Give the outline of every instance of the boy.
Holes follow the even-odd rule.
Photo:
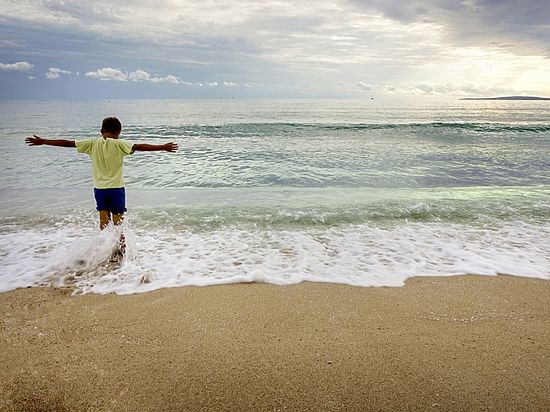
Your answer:
[[[123,213],[127,210],[125,206],[125,191],[122,173],[124,157],[138,151],[161,151],[174,152],[178,149],[178,145],[172,142],[160,145],[146,144],[133,144],[119,138],[122,127],[120,121],[115,117],[108,117],[103,120],[101,130],[102,138],[73,141],[61,139],[55,140],[42,138],[38,136],[28,137],[25,141],[29,146],[42,145],[47,145],[65,147],[75,147],[79,153],[86,153],[91,157],[94,186],[94,193],[100,220],[100,229],[102,230],[112,221],[116,225],[120,225],[123,219]],[[124,237],[121,235],[121,252],[124,253]]]

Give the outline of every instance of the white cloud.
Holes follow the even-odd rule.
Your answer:
[[[394,85],[386,84],[368,84],[364,82],[353,83],[339,80],[338,84],[342,91],[352,91],[358,88],[369,92],[369,95],[384,96],[399,95],[445,97],[453,96],[458,98],[469,96],[491,96],[517,94],[536,94],[535,91],[522,89],[515,89],[508,87],[473,84],[439,83],[425,81],[413,86],[405,84]]]
[[[161,76],[153,76],[149,73],[141,69],[130,72],[126,72],[119,69],[106,67],[85,73],[85,76],[94,79],[109,81],[110,80],[127,82],[125,81],[143,82],[180,84],[189,87],[202,87],[206,86],[211,87],[215,87],[221,84],[227,87],[234,87],[239,85],[233,82],[225,82],[221,83],[217,81],[199,82],[192,82],[183,80],[177,76],[171,74],[163,77]]]
[[[108,81],[108,80],[121,81],[128,81],[128,73],[123,72],[119,69],[115,69],[106,67],[108,68],[101,68],[94,71],[86,72],[84,76],[96,79]]]
[[[144,82],[161,83],[163,82],[175,84],[194,85],[198,85],[195,83],[185,82],[175,75],[168,75],[163,77],[153,76],[144,70],[140,69],[130,72],[126,72],[119,69],[106,67],[108,68],[102,68],[85,73],[85,76],[95,79],[109,81],[109,80],[118,81],[124,81]]]
[[[372,92],[383,93],[387,93],[391,94],[399,92],[405,92],[399,87],[394,85],[384,84],[371,84],[361,81],[357,82],[357,86],[363,90]],[[346,83],[341,82],[344,84]]]
[[[460,86],[452,84],[434,84],[426,82],[417,85],[409,89],[410,94],[442,95],[451,96],[465,96],[471,94],[475,94],[484,95],[491,91],[495,91],[498,90],[494,88],[490,89],[488,88],[480,89],[469,86]]]
[[[57,79],[59,78],[61,74],[71,74],[71,71],[58,68],[54,67],[50,67],[48,72],[45,73],[46,78],[49,79]]]
[[[140,69],[137,70],[128,74],[128,80],[135,81],[145,81],[150,80],[150,74]]]
[[[373,86],[369,84],[362,81],[359,81],[358,84],[359,87],[364,90],[370,90],[374,87]]]
[[[150,79],[153,83],[166,82],[176,84],[181,83],[181,80],[177,77],[173,75],[168,75],[164,77],[155,77]]]
[[[25,61],[20,61],[22,62],[11,63],[13,64],[8,64],[0,63],[0,70],[9,71],[18,71],[27,72],[32,69],[34,65]]]

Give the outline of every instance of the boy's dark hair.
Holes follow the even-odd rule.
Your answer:
[[[101,130],[102,132],[119,133],[121,132],[122,126],[120,121],[115,117],[108,117],[103,120]]]

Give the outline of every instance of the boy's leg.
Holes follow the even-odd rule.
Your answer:
[[[96,209],[99,213],[100,223],[100,230],[103,230],[109,223],[111,219],[111,213],[109,210],[109,201],[108,190],[102,189],[94,188],[94,195],[96,202]]]
[[[111,219],[111,213],[108,211],[104,210],[100,210],[99,212],[100,222],[100,230],[103,230],[109,223]]]
[[[124,215],[122,213],[118,214],[119,213],[113,213],[112,216],[114,225],[120,225],[124,219]]]
[[[122,213],[118,214],[113,212],[112,216],[114,225],[116,226],[120,225],[123,221],[124,217]],[[121,231],[120,240],[120,251],[124,256],[125,250],[125,238],[123,233]]]

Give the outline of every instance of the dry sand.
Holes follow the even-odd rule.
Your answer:
[[[327,411],[368,410],[492,410],[497,411],[550,410],[550,281],[524,278],[463,276],[447,278],[418,278],[410,280],[404,288],[360,288],[338,285],[308,283],[290,286],[255,284],[179,288],[128,296],[104,295],[71,296],[71,291],[42,288],[18,290],[0,295],[0,410],[178,411],[183,410],[323,410]]]

